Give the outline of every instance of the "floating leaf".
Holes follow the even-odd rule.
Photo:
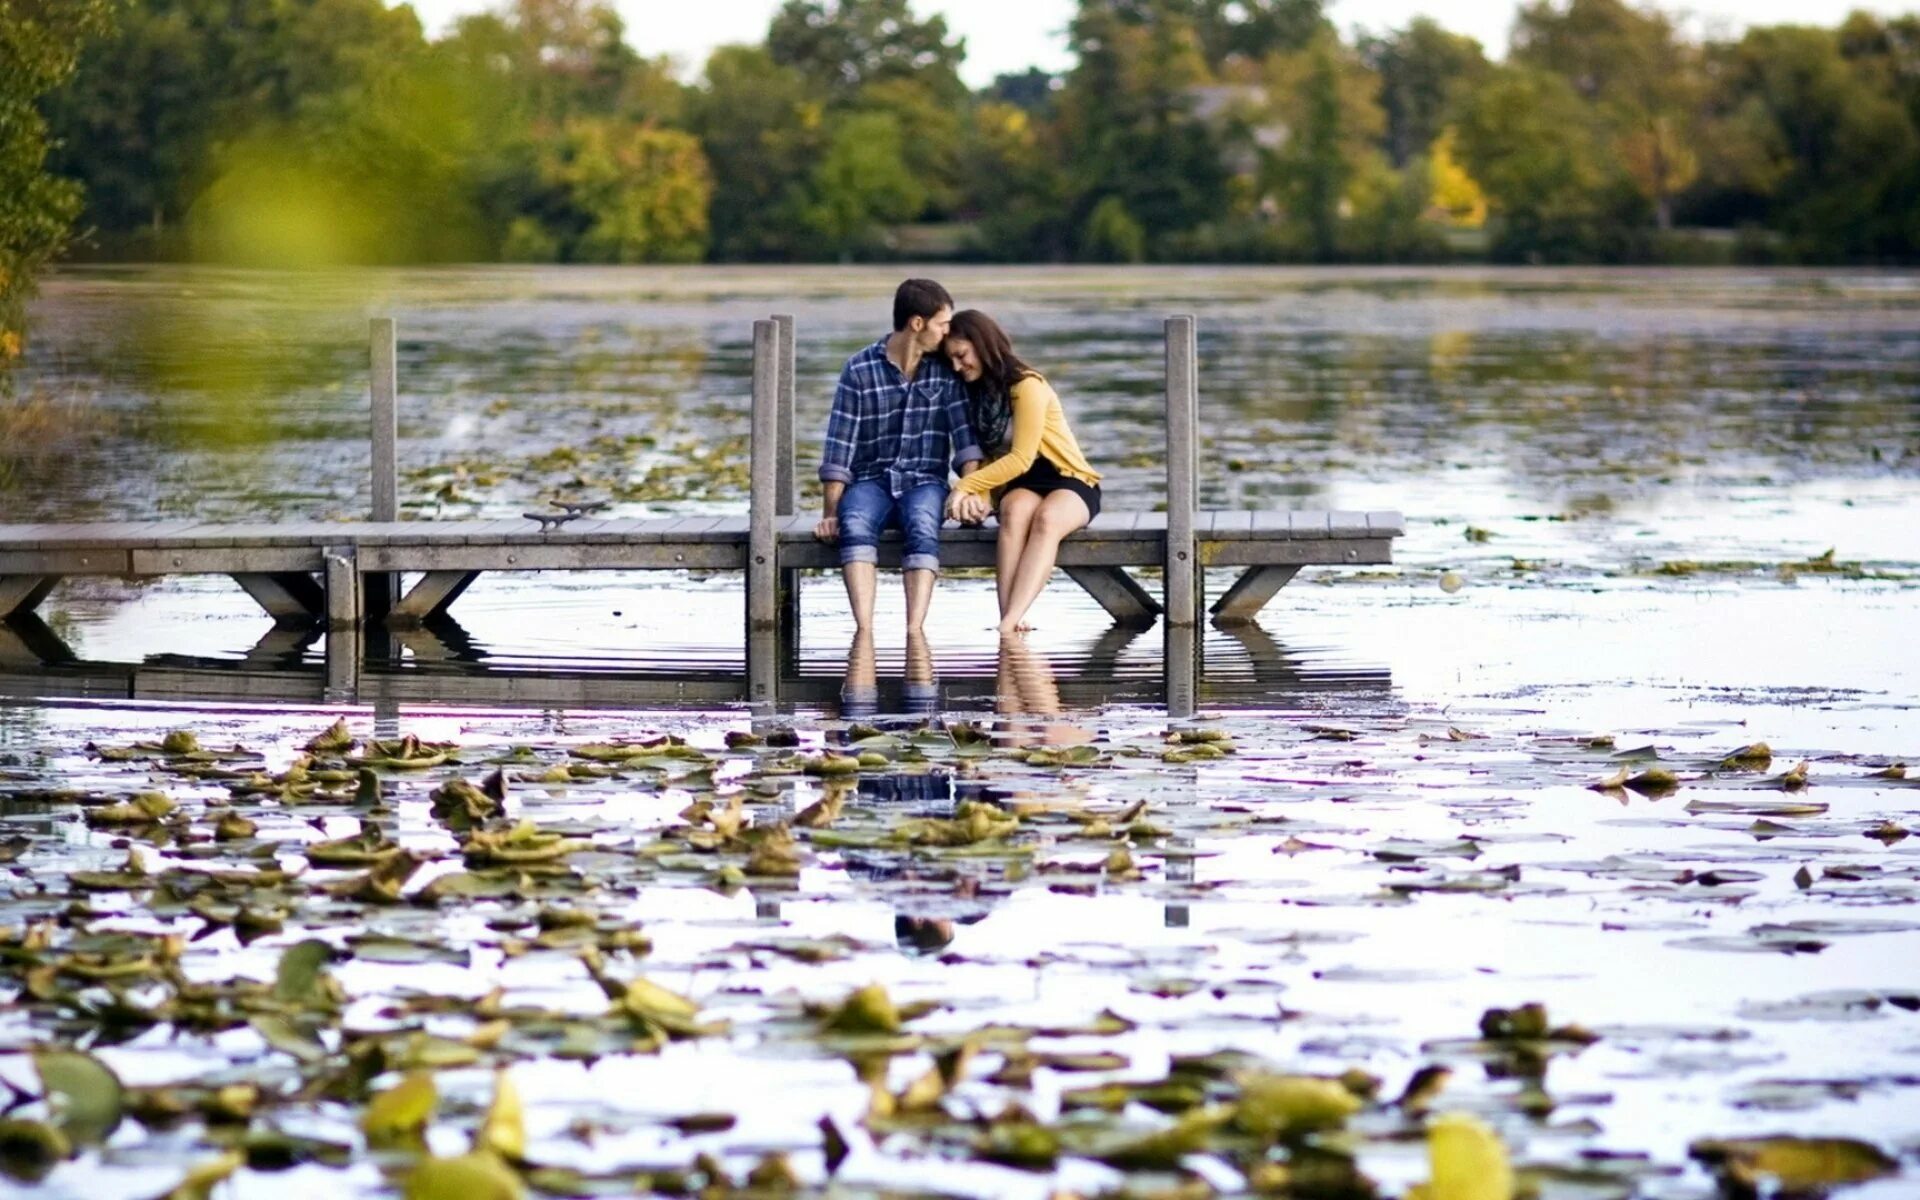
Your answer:
[[[421,1161],[407,1177],[403,1192],[404,1200],[523,1200],[525,1189],[517,1175],[497,1156],[491,1153],[477,1151],[456,1157],[428,1158]]]
[[[1691,1156],[1707,1164],[1723,1178],[1749,1193],[1764,1182],[1789,1194],[1817,1192],[1836,1185],[1856,1183],[1895,1174],[1899,1164],[1871,1143],[1845,1138],[1807,1138],[1784,1136],[1697,1140],[1688,1147]]]
[[[190,1168],[183,1179],[163,1196],[161,1200],[210,1200],[214,1188],[225,1181],[247,1162],[247,1153],[236,1148]]]
[[[1738,770],[1763,770],[1771,763],[1772,753],[1770,746],[1765,742],[1756,742],[1732,752],[1722,762],[1722,768]]]
[[[35,1050],[33,1060],[53,1112],[53,1122],[69,1140],[82,1145],[103,1141],[119,1125],[124,1109],[124,1090],[118,1076],[96,1057],[86,1052],[69,1050]]]
[[[373,1097],[361,1119],[360,1126],[370,1142],[378,1144],[404,1140],[417,1140],[437,1106],[438,1095],[433,1076],[425,1071],[415,1071],[406,1075],[399,1083]]]
[[[0,1171],[15,1179],[36,1184],[73,1153],[72,1142],[55,1126],[46,1122],[0,1118]]]
[[[1241,1095],[1234,1109],[1234,1127],[1268,1141],[1295,1137],[1303,1134],[1340,1127],[1350,1115],[1361,1109],[1361,1100],[1338,1081],[1316,1076],[1250,1073],[1240,1078]]]
[[[1496,1134],[1478,1118],[1462,1113],[1450,1113],[1437,1117],[1429,1124],[1427,1139],[1431,1181],[1409,1194],[1419,1200],[1512,1200],[1515,1182],[1506,1149]]]
[[[526,1141],[523,1104],[506,1068],[496,1071],[494,1096],[484,1118],[476,1140],[475,1150],[490,1150],[508,1161],[515,1162],[525,1159]]]
[[[326,1003],[329,999],[323,989],[324,967],[333,954],[327,943],[314,939],[308,939],[288,948],[282,952],[277,968],[273,994],[276,999],[288,1004],[313,1005]]]
[[[862,988],[851,994],[826,1019],[825,1028],[831,1032],[851,1034],[887,1034],[900,1032],[902,1020],[899,1012],[883,987],[876,983]]]

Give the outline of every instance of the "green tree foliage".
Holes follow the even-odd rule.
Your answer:
[[[47,172],[48,130],[35,101],[60,84],[73,70],[84,41],[105,29],[110,9],[105,0],[0,0],[0,380],[24,347],[24,305],[42,268],[63,246],[81,202],[80,188]]]
[[[1801,259],[1860,258],[1914,253],[1920,246],[1920,229],[1914,228],[1912,182],[1920,149],[1913,117],[1894,94],[1876,87],[1871,70],[1862,71],[1841,53],[1841,40],[1833,30],[1785,26],[1752,30],[1726,53],[1721,64],[1726,84],[1718,125],[1744,170],[1738,184],[1762,197],[1772,226],[1785,236],[1790,256]]]
[[[1356,46],[1362,59],[1380,77],[1380,101],[1386,121],[1385,148],[1395,166],[1402,166],[1423,153],[1443,134],[1447,116],[1456,99],[1485,75],[1488,64],[1480,44],[1473,38],[1449,32],[1429,17],[1418,17],[1404,29],[1384,35],[1362,37]]]
[[[71,217],[71,196],[40,165],[81,182],[95,248],[120,255],[186,254],[245,263],[451,260],[634,261],[842,259],[907,254],[940,244],[994,259],[1393,260],[1481,250],[1511,260],[1628,260],[1702,251],[1697,226],[1740,229],[1739,252],[1787,260],[1920,258],[1920,17],[1851,16],[1835,28],[1755,27],[1732,41],[1688,38],[1665,13],[1632,0],[1524,0],[1506,64],[1490,65],[1478,44],[1423,17],[1382,35],[1337,36],[1319,0],[1077,0],[1068,30],[1072,69],[1007,75],[973,94],[960,79],[966,46],[910,0],[785,0],[758,42],[719,49],[688,83],[602,0],[503,0],[429,41],[408,6],[374,0],[0,0],[6,53],[72,55],[74,22],[113,4],[123,20],[83,56],[73,81],[40,99],[51,130],[43,136],[31,106],[60,72],[10,70],[5,78],[1,207],[16,243],[31,220],[43,260]]]
[[[958,102],[967,92],[957,73],[965,53],[963,40],[949,40],[944,17],[915,18],[906,0],[787,0],[771,21],[765,45],[775,62],[798,69],[818,92],[835,101],[847,101],[871,85],[888,81],[908,81],[926,88],[948,103]]]
[[[1227,178],[1217,132],[1196,115],[1197,89],[1212,79],[1196,20],[1184,0],[1083,0],[1068,32],[1079,63],[1069,75],[1059,98],[1064,147],[1079,185],[1071,224],[1080,229],[1082,249],[1094,256],[1108,252],[1102,234],[1118,212],[1140,225],[1148,239],[1190,230],[1226,212]],[[1097,228],[1089,218],[1109,198],[1117,204]]]
[[[1621,0],[1569,0],[1563,9],[1553,0],[1540,0],[1521,9],[1514,31],[1512,61],[1556,73],[1570,82],[1583,98],[1595,105],[1610,131],[1618,161],[1643,197],[1653,204],[1659,228],[1671,228],[1673,201],[1697,176],[1696,117],[1704,84],[1697,49],[1681,40],[1669,17],[1655,9],[1634,9]]]
[[[1598,255],[1604,247],[1602,221],[1612,180],[1605,134],[1594,113],[1565,78],[1549,72],[1520,66],[1496,68],[1459,108],[1456,139],[1460,158],[1485,191],[1498,228],[1495,252],[1502,257],[1565,261]]]

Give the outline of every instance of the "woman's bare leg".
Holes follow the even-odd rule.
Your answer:
[[[1000,615],[1005,618],[1014,577],[1029,535],[1029,527],[1042,502],[1042,497],[1037,493],[1024,488],[1009,490],[1002,498],[997,513],[999,529],[996,545],[996,585]]]
[[[1013,574],[1011,589],[1002,607],[1000,630],[1003,634],[1029,629],[1024,619],[1029,608],[1047,584],[1055,567],[1059,544],[1066,536],[1089,523],[1091,516],[1085,501],[1073,491],[1063,489],[1048,494],[1029,523],[1025,544]]]

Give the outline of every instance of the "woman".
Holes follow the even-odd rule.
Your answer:
[[[1088,524],[1101,508],[1100,476],[1087,462],[1066,422],[1058,396],[1044,378],[1015,355],[1007,336],[991,318],[974,309],[954,314],[944,349],[968,390],[968,411],[978,443],[996,459],[956,483],[947,503],[948,517],[976,523],[994,510],[991,497],[998,488],[997,582],[1002,636],[1027,630],[1026,613],[1052,576],[1061,539]]]

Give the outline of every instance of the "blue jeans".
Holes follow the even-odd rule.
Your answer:
[[[877,562],[877,538],[890,524],[901,528],[904,534],[903,570],[939,570],[940,537],[947,491],[945,484],[924,484],[910,489],[897,498],[892,496],[883,480],[861,480],[848,485],[837,506],[840,563]]]

